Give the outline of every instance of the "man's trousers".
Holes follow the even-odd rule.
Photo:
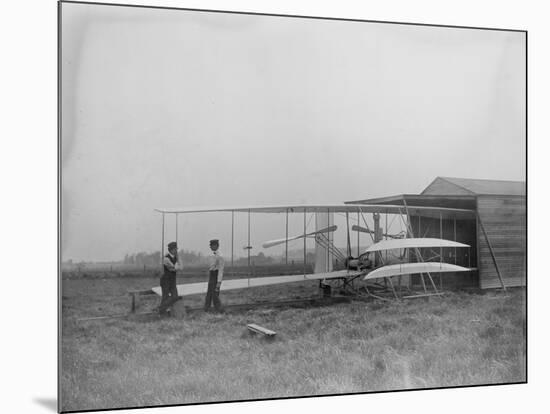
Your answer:
[[[177,290],[176,279],[176,274],[165,274],[160,278],[160,282],[162,294],[162,298],[161,303],[159,306],[159,313],[165,313],[167,309],[175,303],[179,299]]]
[[[218,270],[214,270],[209,272],[209,277],[208,288],[205,301],[204,310],[206,311],[210,309],[212,303],[213,301],[214,306],[217,311],[221,311],[222,307],[221,302],[219,298],[219,291],[220,290],[216,289],[218,274]]]

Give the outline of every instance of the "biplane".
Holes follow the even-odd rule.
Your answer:
[[[234,219],[236,214],[247,214],[247,244],[243,247],[247,252],[249,267],[251,254],[251,214],[275,214],[285,216],[285,236],[264,242],[260,245],[265,249],[285,245],[285,262],[288,263],[288,247],[290,242],[303,241],[303,271],[296,274],[285,274],[262,277],[251,277],[223,280],[221,291],[240,289],[313,280],[319,281],[319,287],[328,286],[333,282],[349,293],[383,298],[373,292],[381,289],[400,297],[391,279],[405,275],[419,274],[424,290],[424,295],[429,295],[424,277],[428,278],[434,294],[440,294],[431,273],[466,272],[476,269],[443,262],[443,248],[470,248],[467,244],[445,239],[414,237],[410,222],[410,214],[417,214],[429,217],[440,217],[445,214],[460,218],[469,217],[471,210],[417,206],[351,204],[307,205],[295,205],[216,208],[160,208],[155,210],[162,214],[162,257],[164,257],[165,233],[165,216],[175,215],[177,237],[178,216],[185,214],[231,214],[231,240],[224,243],[231,246],[230,261],[225,262],[232,264],[235,256],[235,238]],[[345,216],[346,249],[339,249],[334,242],[334,234],[339,228],[334,222],[334,215]],[[205,293],[207,289],[207,283],[178,284],[178,294],[182,296]],[[293,214],[303,216],[303,225],[298,234],[289,236],[289,216]],[[388,226],[388,215],[399,217],[404,229],[391,235]],[[309,238],[315,241],[315,259],[311,266],[307,267],[307,251],[306,242]],[[369,234],[370,246],[364,250],[360,250],[360,234]],[[357,239],[356,254],[352,254],[351,236],[353,232]],[[424,260],[421,250],[425,252],[428,247],[437,253]],[[380,214],[386,215],[384,232],[380,224]],[[152,289],[160,296],[160,286]],[[314,217],[314,229],[309,225]],[[357,288],[355,281],[364,285]],[[356,223],[350,227],[350,220]],[[367,220],[371,214],[373,220]]]

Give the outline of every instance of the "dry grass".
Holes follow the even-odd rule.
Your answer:
[[[508,297],[495,299],[489,294],[452,293],[441,298],[420,299],[398,302],[357,302],[312,308],[257,309],[221,315],[194,313],[184,320],[165,319],[142,322],[120,319],[78,322],[77,317],[127,312],[130,300],[123,293],[128,289],[149,287],[157,283],[153,280],[83,280],[63,281],[62,389],[62,410],[73,410],[266,398],[275,397],[360,392],[383,390],[517,382],[525,382],[525,303],[523,290],[515,290]],[[222,296],[226,302],[249,301],[253,299],[291,298],[315,290],[315,284],[307,283]],[[273,341],[247,334],[245,325],[253,322],[278,332]],[[200,304],[202,298],[193,298],[189,304]]]

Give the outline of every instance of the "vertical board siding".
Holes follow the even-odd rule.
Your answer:
[[[526,212],[525,197],[503,196],[478,196],[478,212],[494,252],[505,287],[525,286],[526,280]],[[492,258],[490,250],[480,225],[478,229],[479,257],[479,280],[481,289],[502,287]]]
[[[456,240],[455,239],[455,221],[451,218],[442,220],[442,230],[440,227],[440,220],[437,218],[431,218],[411,216],[411,225],[415,237],[432,238],[440,238],[441,232],[444,239],[456,241],[463,243],[470,245],[470,248],[443,248],[443,262],[454,264],[465,267],[477,267],[477,255],[476,220],[456,220]],[[479,287],[478,272],[455,272],[457,273],[431,274],[438,287],[442,286],[445,289],[453,289],[463,287]],[[440,249],[423,248],[419,250],[422,257],[423,261],[434,261],[438,262],[440,258],[435,256],[439,255]],[[409,256],[410,262],[416,262],[421,261],[414,250],[410,250]],[[419,275],[412,275],[411,282],[414,285],[420,285],[420,280]]]

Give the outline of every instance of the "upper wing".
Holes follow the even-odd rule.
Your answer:
[[[306,212],[325,213],[373,213],[406,214],[407,210],[410,214],[440,218],[440,213],[445,216],[450,215],[454,217],[475,217],[475,211],[473,210],[417,206],[408,206],[406,210],[404,206],[388,205],[346,204],[290,204],[288,205],[266,206],[214,207],[203,207],[197,208],[193,207],[175,208],[157,208],[156,211],[163,213],[171,213],[175,214],[217,212],[264,213],[302,213]]]

